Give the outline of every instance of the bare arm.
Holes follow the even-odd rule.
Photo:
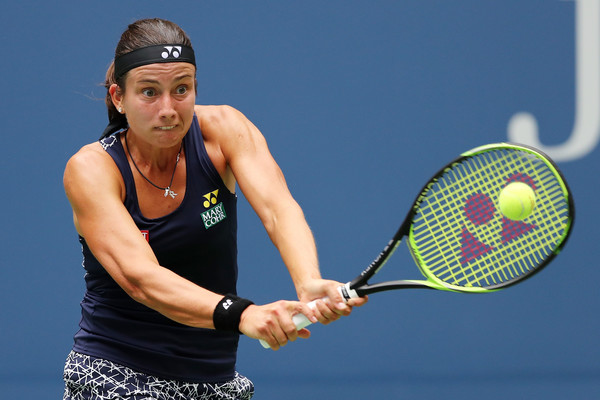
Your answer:
[[[96,143],[85,147],[72,157],[67,164],[64,175],[65,191],[73,209],[75,225],[78,231],[85,239],[94,255],[116,282],[135,300],[151,308],[180,323],[197,327],[212,328],[212,313],[221,296],[204,289],[181,277],[160,265],[150,247],[144,239],[123,204],[124,188],[118,169],[108,154]]]
[[[243,114],[229,107],[221,107],[211,110],[211,115],[202,130],[210,137],[218,135],[220,148],[240,188],[261,220],[272,241],[278,249],[295,285],[299,300],[305,302],[327,296],[333,301],[328,305],[320,304],[316,314],[320,322],[325,323],[350,313],[351,307],[345,304],[337,291],[339,283],[322,279],[319,269],[317,252],[313,236],[300,207],[293,198],[281,171],[271,154],[262,134]],[[365,300],[357,300],[351,305],[361,305]]]

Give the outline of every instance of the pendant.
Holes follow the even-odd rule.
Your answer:
[[[171,196],[174,200],[175,198],[176,195],[177,197],[177,193],[176,193],[169,188],[171,187],[166,187],[165,190],[164,197]]]

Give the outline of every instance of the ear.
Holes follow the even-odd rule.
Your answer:
[[[109,88],[108,90],[112,100],[113,104],[118,111],[122,107],[123,95],[122,89],[116,84],[112,84]]]

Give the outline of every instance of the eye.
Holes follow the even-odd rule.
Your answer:
[[[187,93],[188,89],[186,85],[182,85],[178,87],[177,86],[176,92],[177,94],[182,95]]]
[[[144,96],[149,97],[153,97],[156,93],[154,89],[146,88],[148,89],[143,89],[141,92]]]

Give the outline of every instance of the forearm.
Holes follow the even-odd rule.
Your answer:
[[[159,266],[153,266],[150,273],[129,277],[126,290],[133,299],[164,315],[168,318],[185,325],[202,328],[214,329],[213,320],[213,313],[217,303],[224,296],[205,289],[187,280],[167,269]]]
[[[312,280],[321,278],[316,247],[314,238],[302,211],[297,204],[294,204],[285,211],[275,215],[273,223],[267,227],[271,239],[279,251],[283,261],[289,272],[296,289],[299,298],[301,298],[306,291],[305,285]]]

